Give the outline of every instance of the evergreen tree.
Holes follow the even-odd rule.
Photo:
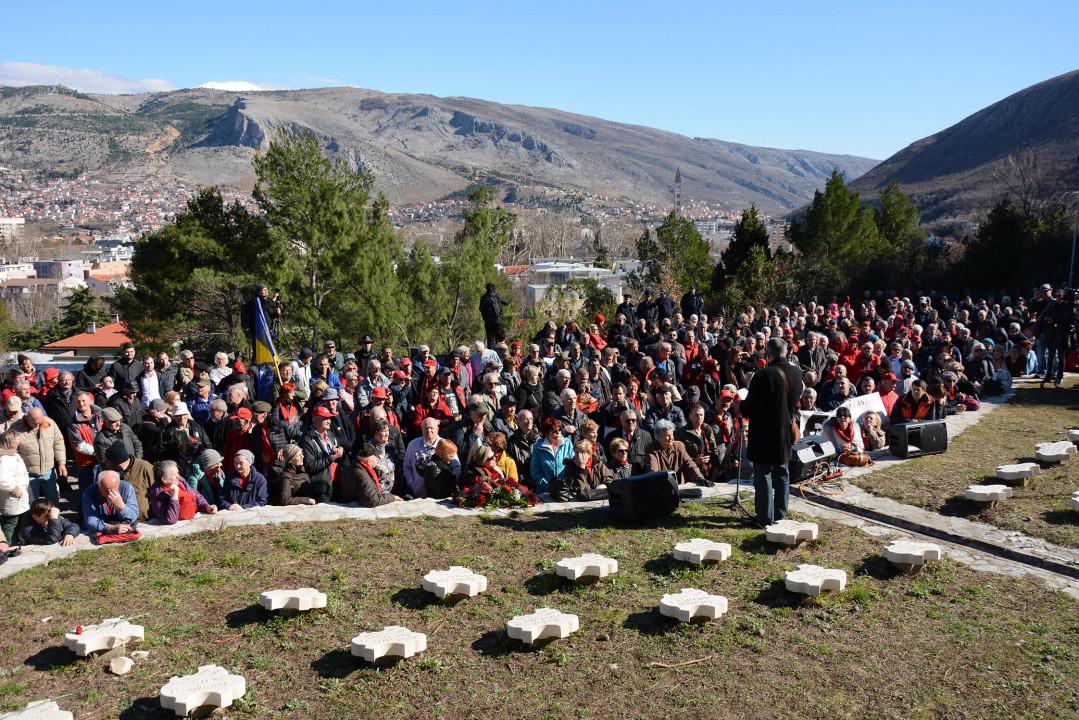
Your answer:
[[[757,206],[753,204],[748,208],[743,210],[741,216],[735,225],[730,243],[721,256],[722,269],[726,275],[733,275],[749,255],[751,248],[758,247],[763,249],[765,258],[771,261],[768,230],[767,226],[761,218]]]
[[[201,191],[171,223],[136,240],[130,273],[131,286],[118,289],[112,304],[131,334],[142,346],[166,348],[175,342],[199,350],[237,349],[246,347],[240,324],[240,308],[243,302],[252,298],[256,282],[273,283],[277,277],[274,253],[265,223],[238,203],[226,205],[218,189],[210,188]]]
[[[816,191],[812,202],[801,219],[792,222],[788,231],[789,240],[818,270],[823,278],[831,278],[832,291],[837,292],[844,287],[849,290],[859,285],[862,274],[881,258],[883,247],[870,209],[861,206],[859,195],[848,189],[842,176],[836,169],[826,184],[824,192]]]
[[[393,268],[401,253],[400,240],[386,217],[387,202],[382,197],[369,205],[372,177],[339,158],[330,160],[323,152],[313,132],[304,131],[296,135],[280,132],[265,153],[255,157],[256,184],[253,195],[269,227],[276,262],[280,263],[285,299],[297,299],[288,306],[287,320],[305,340],[313,344],[322,338],[338,338],[343,344],[355,343],[363,332],[386,334],[394,325],[397,308],[396,276]]]
[[[91,322],[99,325],[104,324],[108,317],[106,312],[92,292],[89,287],[82,287],[74,290],[68,295],[62,308],[62,313],[60,319],[57,323],[53,334],[61,338],[85,332]]]
[[[638,288],[656,288],[664,284],[664,277],[668,275],[675,285],[674,292],[688,290],[693,284],[701,288],[708,287],[712,268],[708,244],[689,220],[675,215],[672,211],[654,233],[646,229],[637,242],[637,255],[642,265],[633,279]]]
[[[880,193],[880,207],[874,211],[875,223],[884,246],[884,252],[893,255],[893,268],[889,274],[892,287],[909,289],[919,284],[926,262],[926,234],[921,225],[921,215],[916,205],[904,194],[896,181],[892,181]]]

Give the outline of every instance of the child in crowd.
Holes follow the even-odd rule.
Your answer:
[[[39,498],[30,505],[29,518],[24,522],[20,533],[23,544],[30,545],[42,545],[59,544],[66,547],[72,545],[80,533],[80,529],[78,525],[60,516],[59,509],[54,507],[47,498]]]

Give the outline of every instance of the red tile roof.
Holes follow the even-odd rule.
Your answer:
[[[122,323],[116,322],[99,327],[95,333],[81,333],[43,346],[42,350],[76,350],[92,348],[119,348],[123,343],[131,341]]]

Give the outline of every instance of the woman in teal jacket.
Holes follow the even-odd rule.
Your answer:
[[[530,462],[531,479],[535,493],[548,493],[551,480],[557,477],[562,477],[566,462],[574,457],[573,443],[561,434],[561,421],[554,418],[547,418],[540,424],[541,438],[534,446]]]

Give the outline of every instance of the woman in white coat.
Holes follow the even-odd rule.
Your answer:
[[[29,508],[29,475],[23,460],[17,451],[20,438],[18,433],[8,432],[0,436],[0,525],[7,543],[12,544],[16,542],[19,524]]]

